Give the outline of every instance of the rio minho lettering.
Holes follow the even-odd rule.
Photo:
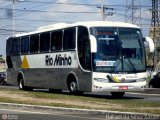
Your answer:
[[[65,53],[63,57],[61,54],[57,54],[54,59],[52,56],[48,55],[46,55],[45,60],[45,65],[48,66],[70,66],[72,64],[72,60],[71,56],[69,56],[67,57]]]

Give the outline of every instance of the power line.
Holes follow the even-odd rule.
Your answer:
[[[54,3],[56,2],[52,2],[46,1],[48,2],[42,1],[34,1],[33,1],[28,0],[24,2],[28,2],[37,3],[42,3],[53,4],[57,4],[64,5],[62,4],[67,5],[81,5],[94,6],[98,6],[98,4],[90,4],[76,3],[68,3],[64,2],[66,3],[62,2],[58,2]]]
[[[85,13],[83,14],[87,13],[91,13],[89,14],[96,13],[100,13],[98,12],[90,12],[84,11],[86,12],[81,11],[77,12],[71,11],[50,11],[36,10],[30,10],[18,9],[14,9],[15,11],[26,12],[34,12],[45,13],[45,12],[49,13],[47,12],[54,13],[52,12],[57,13]],[[0,8],[1,9],[7,9],[5,8]]]
[[[41,5],[38,5],[33,7],[33,6],[32,7],[29,7],[29,8],[34,8],[35,9],[35,8],[39,8],[40,7],[40,9],[36,9],[36,10],[44,9],[44,7],[41,7],[45,5],[49,5],[45,7],[48,7],[52,5],[53,6],[54,5],[46,2],[46,3],[41,3]],[[16,14],[16,17],[20,17],[31,13],[30,12],[25,11],[25,14],[24,13]],[[64,6],[64,5],[61,5]],[[55,1],[54,1],[55,2]],[[55,7],[54,8],[55,8]],[[28,8],[27,8],[28,9]],[[57,9],[57,8],[56,9]],[[26,13],[27,12],[27,13]]]
[[[85,6],[91,6],[96,7],[94,6],[99,6],[99,4],[88,4],[84,3],[86,4],[80,3],[66,3],[62,2],[64,3],[60,2],[55,2],[57,3],[53,2],[46,2],[42,1],[44,2],[40,1],[32,1],[26,0],[28,1],[23,1],[26,2],[38,3],[49,4],[62,5],[72,5],[76,6],[74,5]],[[114,4],[112,5],[108,5],[106,6],[119,7],[126,7],[126,5],[120,5],[116,4],[118,5]],[[144,8],[149,7],[153,7],[150,5],[140,5],[140,7],[146,7]],[[105,3],[104,5],[106,5]],[[128,6],[129,6],[129,5],[128,4]],[[138,7],[138,6],[137,5],[137,7]]]
[[[91,6],[99,6],[99,4],[90,4],[84,3],[86,4],[82,3],[70,3],[58,2],[54,3],[56,2],[52,2],[46,1],[48,2],[42,1],[32,1],[28,0],[24,2],[36,3],[40,3],[53,4],[67,5],[78,5]],[[106,5],[109,6],[113,6],[126,7],[126,5],[122,5],[116,4],[118,5],[114,4],[112,5]],[[153,7],[150,5],[141,5],[141,7]],[[104,5],[105,5],[105,4],[104,3]]]
[[[25,9],[14,9],[18,12],[16,13],[21,12],[26,12],[25,14],[23,13],[24,15],[26,14],[33,13],[31,14],[36,13],[60,13],[61,16],[58,16],[56,17],[52,20],[44,20],[38,19],[34,20],[30,19],[21,19],[15,18],[15,20],[22,21],[37,22],[37,23],[40,22],[52,22],[50,23],[57,22],[69,22],[71,21],[66,21],[66,18],[76,18],[81,15],[76,13],[81,13],[82,16],[84,14],[90,15],[89,14],[91,13],[96,14],[101,12],[94,11],[96,12],[90,11],[92,12],[84,11],[78,11],[80,12],[75,11],[60,11],[54,10],[56,11],[52,10],[53,11],[45,10],[30,10],[32,9],[27,10],[27,8]],[[59,8],[59,9],[63,10],[63,9],[65,10],[65,8],[68,4],[69,8],[71,5],[77,6],[81,6],[82,5],[88,7],[95,7],[99,6],[99,4],[95,4],[83,3],[84,4],[80,3],[61,3],[55,2],[39,1],[34,1],[28,0],[25,3],[29,2],[27,3],[40,4],[55,5],[56,8],[55,9]],[[123,9],[125,5],[119,5],[113,4],[115,5],[107,5],[107,7],[112,7],[116,10],[119,11],[119,9],[121,9],[122,13],[114,13],[118,15],[124,16],[122,12],[125,10],[123,10]],[[146,9],[147,9],[152,6],[151,5],[147,5],[148,4],[144,5],[139,5],[142,7]],[[149,21],[150,19],[143,18],[141,19]],[[21,17],[22,13],[19,16],[19,14],[15,17]],[[1,17],[3,18],[1,19],[9,19],[7,18]],[[1,9],[7,9],[5,8],[0,8]],[[61,14],[65,14],[66,15],[61,15]],[[34,5],[33,8],[35,9]],[[37,5],[40,6],[42,5]],[[41,7],[40,9],[42,9]],[[58,7],[57,6],[58,4]]]
[[[25,21],[33,21],[31,22],[35,21],[39,22],[37,21],[42,22],[63,22],[65,21],[60,21],[48,20],[40,20],[36,19],[38,20],[35,20],[31,19],[33,20],[29,19],[20,19],[16,18],[15,20],[19,20],[22,21],[20,20]],[[1,19],[9,19],[7,18],[0,18]],[[69,22],[69,21],[68,20],[68,22]]]
[[[33,21],[46,22],[63,22],[67,20],[60,21],[58,19],[57,21],[55,20],[45,20],[35,19],[37,20],[33,19],[23,19],[15,18],[15,20],[29,21]],[[118,13],[114,13],[118,15],[125,16],[125,14]],[[7,17],[0,17],[0,19],[10,19]],[[150,21],[152,19],[143,18],[142,19]],[[137,18],[139,18],[138,16]],[[69,20],[68,22],[70,22]]]
[[[0,5],[8,2],[6,1],[2,1],[4,2],[0,2]]]
[[[0,29],[0,30],[5,31],[12,32],[14,31],[11,29]],[[25,32],[27,31],[21,30],[14,30],[16,32]]]

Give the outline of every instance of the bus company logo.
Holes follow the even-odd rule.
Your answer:
[[[18,115],[10,114],[2,114],[2,120],[18,120],[19,119]]]
[[[8,115],[7,114],[3,114],[2,116],[2,120],[7,120],[8,119]]]
[[[69,56],[67,57],[65,53],[63,57],[61,54],[57,54],[54,59],[52,56],[48,55],[46,55],[45,60],[45,65],[48,66],[70,66],[72,64],[72,60],[71,56]]]

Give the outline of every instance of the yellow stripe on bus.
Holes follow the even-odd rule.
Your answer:
[[[30,67],[29,66],[26,55],[25,55],[22,62],[21,67],[22,68],[26,69]]]
[[[113,80],[118,83],[120,83],[120,80],[118,79],[114,76],[113,75]]]

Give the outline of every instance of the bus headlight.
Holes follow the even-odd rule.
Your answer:
[[[105,83],[109,82],[109,80],[104,78],[94,78],[95,81],[100,82],[105,82]]]
[[[143,82],[147,79],[143,78],[139,78],[141,79],[137,79],[136,82]]]

